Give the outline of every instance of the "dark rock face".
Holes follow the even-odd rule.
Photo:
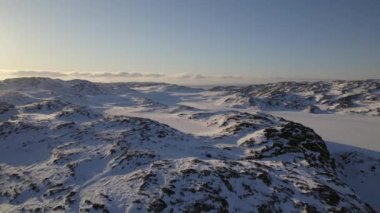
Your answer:
[[[313,130],[300,124],[292,122],[289,122],[282,126],[281,125],[279,130],[272,128],[265,129],[265,136],[267,140],[273,143],[272,147],[267,150],[271,152],[270,153],[269,157],[291,152],[298,153],[303,153],[303,159],[307,160],[310,164],[323,165],[334,167],[334,166],[330,160],[330,155],[324,142],[320,136],[316,134]]]
[[[12,109],[16,108],[15,107],[14,105],[6,103],[7,102],[0,102],[0,114],[2,114],[11,110]]]
[[[311,105],[312,106],[308,106],[303,110],[306,112],[314,114],[318,114],[323,112],[319,107]]]

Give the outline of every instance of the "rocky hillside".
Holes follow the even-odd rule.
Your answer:
[[[304,110],[311,113],[323,113],[344,112],[359,113],[363,114],[380,115],[380,80],[364,80],[362,81],[342,81],[320,82],[283,82],[257,85],[253,85],[245,87],[216,87],[211,89],[211,91],[221,91],[225,92],[224,102],[234,107],[242,108],[243,107],[255,107],[262,110],[295,110],[297,111]]]
[[[132,84],[133,88],[125,84],[101,84],[78,80],[70,81],[33,78],[5,80],[1,83],[0,112],[0,212],[293,212],[376,212],[373,208],[359,197],[346,178],[350,160],[353,156],[332,156],[323,140],[314,130],[294,122],[260,112],[245,112],[233,110],[207,110],[181,105],[174,107],[147,96],[145,91],[159,87],[155,94],[169,93],[175,87],[166,85]],[[162,113],[166,116],[173,116],[189,123],[201,123],[209,132],[203,136],[178,131],[185,122],[179,122],[170,126],[151,119],[128,115],[130,108],[149,114]],[[182,95],[188,98],[196,93],[210,92],[181,87]],[[128,109],[123,116],[106,113],[109,108],[120,109],[122,105]],[[12,93],[22,94],[27,99],[9,98]]]
[[[10,104],[21,105],[52,97],[73,102],[79,102],[94,105],[98,103],[113,102],[121,105],[144,106],[148,108],[162,109],[174,105],[180,105],[182,101],[208,102],[212,99],[212,104],[226,108],[243,109],[255,109],[265,111],[281,111],[285,110],[298,111],[305,111],[311,113],[354,113],[359,114],[380,115],[380,80],[313,82],[284,82],[254,85],[243,87],[215,87],[207,90],[164,83],[147,83],[143,82],[121,83],[98,83],[82,80],[63,81],[58,79],[40,78],[19,78],[15,79],[8,79],[0,82],[0,99]],[[177,98],[175,94],[189,94],[186,98]]]

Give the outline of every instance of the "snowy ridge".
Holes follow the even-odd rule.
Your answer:
[[[322,113],[343,112],[358,113],[376,115],[380,115],[380,107],[379,103],[380,97],[380,80],[365,80],[363,81],[343,81],[321,82],[283,82],[249,86],[247,87],[217,87],[210,89],[213,91],[222,91],[226,93],[224,98],[224,102],[234,107],[255,107],[261,110],[305,110],[311,113]]]

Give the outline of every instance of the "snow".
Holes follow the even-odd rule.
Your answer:
[[[325,141],[332,142],[327,144],[332,152],[342,151],[349,151],[354,147],[356,147],[373,151],[380,152],[380,117],[362,115],[344,114],[313,114],[302,112],[271,112],[269,113],[286,119],[301,123],[314,129]],[[334,144],[349,145],[347,147]],[[379,153],[378,155],[374,157],[380,157]]]
[[[352,187],[359,196],[371,204],[375,209],[380,210],[380,203],[378,202],[380,197],[380,190],[373,189],[380,184],[380,128],[380,118],[371,116],[346,114],[312,114],[301,112],[270,112],[274,115],[283,117],[286,119],[301,123],[314,129],[325,140],[330,152],[334,154],[337,159],[344,153],[358,152],[360,157],[356,161],[364,163],[350,163],[346,165],[345,173],[342,177],[348,185]],[[375,164],[378,162],[376,168],[378,169],[372,172],[369,165]]]
[[[150,119],[166,124],[179,130],[183,132],[199,136],[205,135],[209,135],[217,130],[217,128],[206,127],[205,123],[199,122],[192,120],[190,120],[182,116],[178,116],[178,114],[172,114],[164,111],[146,112],[142,112],[139,110],[136,111],[136,108],[124,107],[113,107],[104,111],[109,115],[126,115],[130,116],[146,118]]]
[[[242,138],[237,141],[237,143],[239,146],[243,144],[247,141],[254,141],[255,144],[261,144],[265,139],[264,131],[257,131],[251,134],[249,134]]]
[[[196,208],[204,210],[210,208],[216,211],[245,212],[260,208],[264,211],[305,211],[309,209],[322,212],[352,209],[361,212],[371,212],[364,202],[368,202],[379,212],[380,207],[376,200],[380,199],[380,191],[372,189],[380,183],[380,119],[378,115],[379,99],[378,81],[352,81],[305,83],[286,82],[245,87],[224,87],[208,90],[161,83],[125,83],[103,84],[80,80],[66,81],[38,78],[6,80],[0,83],[0,187],[0,201],[0,212],[35,211],[52,211],[59,210],[73,212],[84,211],[139,212],[148,210],[181,212]],[[314,106],[324,106],[315,114],[302,112]],[[353,99],[336,102],[340,97],[348,97],[353,94],[358,94]]]

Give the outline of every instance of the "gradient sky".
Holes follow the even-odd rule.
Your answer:
[[[38,0],[32,1],[0,0],[0,70],[14,70],[97,73],[102,72],[127,72],[160,73],[167,75],[182,73],[210,76],[241,76],[249,78],[322,78],[355,79],[380,78],[380,0],[322,0],[318,1],[304,0],[291,1],[251,0],[242,1],[168,0],[105,1],[89,0],[74,1],[66,0]]]

